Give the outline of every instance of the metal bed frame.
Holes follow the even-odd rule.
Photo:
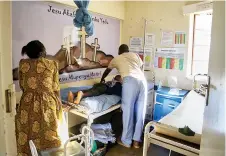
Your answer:
[[[173,128],[173,127],[166,125],[162,124],[158,122],[151,121],[146,125],[144,135],[144,139],[143,156],[147,156],[147,154],[150,144],[154,144],[167,149],[177,152],[181,154],[192,156],[198,156],[200,151],[200,146],[195,144],[194,144],[171,137],[158,133],[157,133],[154,128],[150,133],[150,129],[152,126],[152,128],[156,126],[164,126],[169,128]],[[208,78],[207,79],[206,86],[204,87],[205,91],[204,90],[205,96],[204,94],[206,101],[206,105],[208,105],[208,100],[210,84],[210,76],[209,76],[206,74],[198,74],[194,76],[193,83],[193,90],[194,90],[202,95],[203,91],[203,86],[201,85],[202,90],[201,88],[201,93],[199,92],[200,90],[200,89],[197,89],[196,81],[197,83],[196,77],[200,76]]]
[[[153,122],[149,122],[146,126],[145,128],[144,139],[143,156],[147,156],[148,151],[149,147],[150,144],[154,144],[167,149],[172,150],[181,154],[192,156],[198,156],[199,154],[199,146],[194,144],[189,143],[185,141],[164,135],[161,134],[156,132],[154,130],[150,132],[150,128],[160,123]]]
[[[91,132],[91,126],[94,120],[102,116],[118,109],[121,107],[121,104],[117,104],[113,106],[108,109],[98,113],[88,113],[81,111],[74,107],[75,108],[70,109],[70,111],[69,112],[76,115],[84,118],[87,119],[87,124],[86,129],[90,130]],[[89,133],[81,132],[83,133],[78,136],[82,135],[81,136],[81,137],[85,137],[85,152],[86,156],[91,156],[91,153],[90,153],[92,146],[90,142],[93,138],[93,133]],[[62,102],[70,105],[75,105],[73,104],[62,100]],[[76,136],[75,136],[70,139],[72,139],[76,138]],[[67,119],[68,121],[68,116]]]

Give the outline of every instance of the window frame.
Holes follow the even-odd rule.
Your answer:
[[[192,31],[193,29],[192,36],[192,46],[191,61],[191,66],[190,75],[194,76],[193,71],[193,65],[194,53],[194,49],[195,45],[194,47],[195,43],[195,35],[196,21],[196,16],[197,14],[192,15],[194,16],[193,19],[193,26]]]
[[[199,12],[191,14],[190,15],[189,29],[188,46],[187,63],[187,70],[186,77],[189,79],[193,79],[195,75],[193,73],[193,62],[195,43],[195,36],[196,20],[196,15],[202,14],[203,12]],[[209,11],[203,13],[210,13],[212,14],[212,10]]]

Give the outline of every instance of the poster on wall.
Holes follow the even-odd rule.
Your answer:
[[[174,33],[171,31],[162,31],[161,38],[161,44],[162,46],[171,47],[173,44],[174,35],[173,37]]]
[[[183,70],[184,66],[184,60],[185,48],[157,48],[156,53],[155,51],[154,65],[156,68],[171,69],[179,70]]]
[[[145,46],[149,47],[153,47],[155,44],[155,35],[150,33],[146,33],[145,36]]]
[[[129,51],[130,49],[130,53],[131,52],[137,53],[143,61],[144,63],[144,70],[151,70],[151,66],[153,62],[152,57],[153,59],[153,54],[154,50],[153,47],[145,47],[144,52],[143,49],[144,48],[130,47]]]
[[[120,20],[97,14],[91,12],[94,25],[94,32],[93,36],[86,38],[85,53],[85,58],[82,58],[78,64],[78,57],[81,56],[80,49],[80,39],[78,33],[78,29],[73,26],[73,20],[77,10],[68,6],[49,2],[33,1],[32,2],[26,1],[12,1],[12,35],[13,43],[12,41],[13,53],[13,78],[15,82],[18,80],[18,71],[19,61],[22,59],[21,52],[22,47],[32,40],[40,40],[45,45],[47,53],[47,58],[54,59],[59,62],[60,83],[90,79],[100,77],[107,66],[114,56],[118,55],[118,49],[120,42]],[[70,70],[66,68],[68,66],[66,50],[61,48],[61,47],[64,42],[65,35],[71,34],[72,40],[72,46],[69,54],[71,66]],[[91,45],[97,37],[100,48],[95,52],[95,60],[93,60],[94,56],[94,47]]]
[[[143,44],[142,45],[143,39],[142,37],[131,37],[130,40],[130,47],[140,47],[141,48]]]
[[[185,32],[181,32],[177,31],[176,33],[175,31],[174,45],[176,47],[185,47],[186,39],[186,33]]]
[[[142,47],[129,47],[129,51],[132,52],[137,53],[140,57],[143,61],[143,58],[144,52]]]
[[[146,47],[145,49],[144,64],[144,70],[148,71],[152,69],[153,65],[153,60],[154,48],[152,47]]]

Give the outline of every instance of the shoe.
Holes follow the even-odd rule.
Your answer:
[[[122,143],[121,139],[118,139],[117,142],[118,144],[127,148],[131,148],[131,146],[130,145],[126,145]]]
[[[191,130],[188,126],[183,127],[185,128],[179,128],[179,130],[178,131],[182,134],[188,136],[194,136],[195,134],[195,132]]]
[[[141,148],[140,147],[139,143],[140,144],[138,141],[134,141],[133,143],[133,147],[137,149]]]

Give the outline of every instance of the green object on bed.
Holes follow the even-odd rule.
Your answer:
[[[191,130],[188,126],[183,127],[185,128],[179,128],[179,130],[178,131],[182,134],[188,136],[194,136],[195,134],[195,132]]]

